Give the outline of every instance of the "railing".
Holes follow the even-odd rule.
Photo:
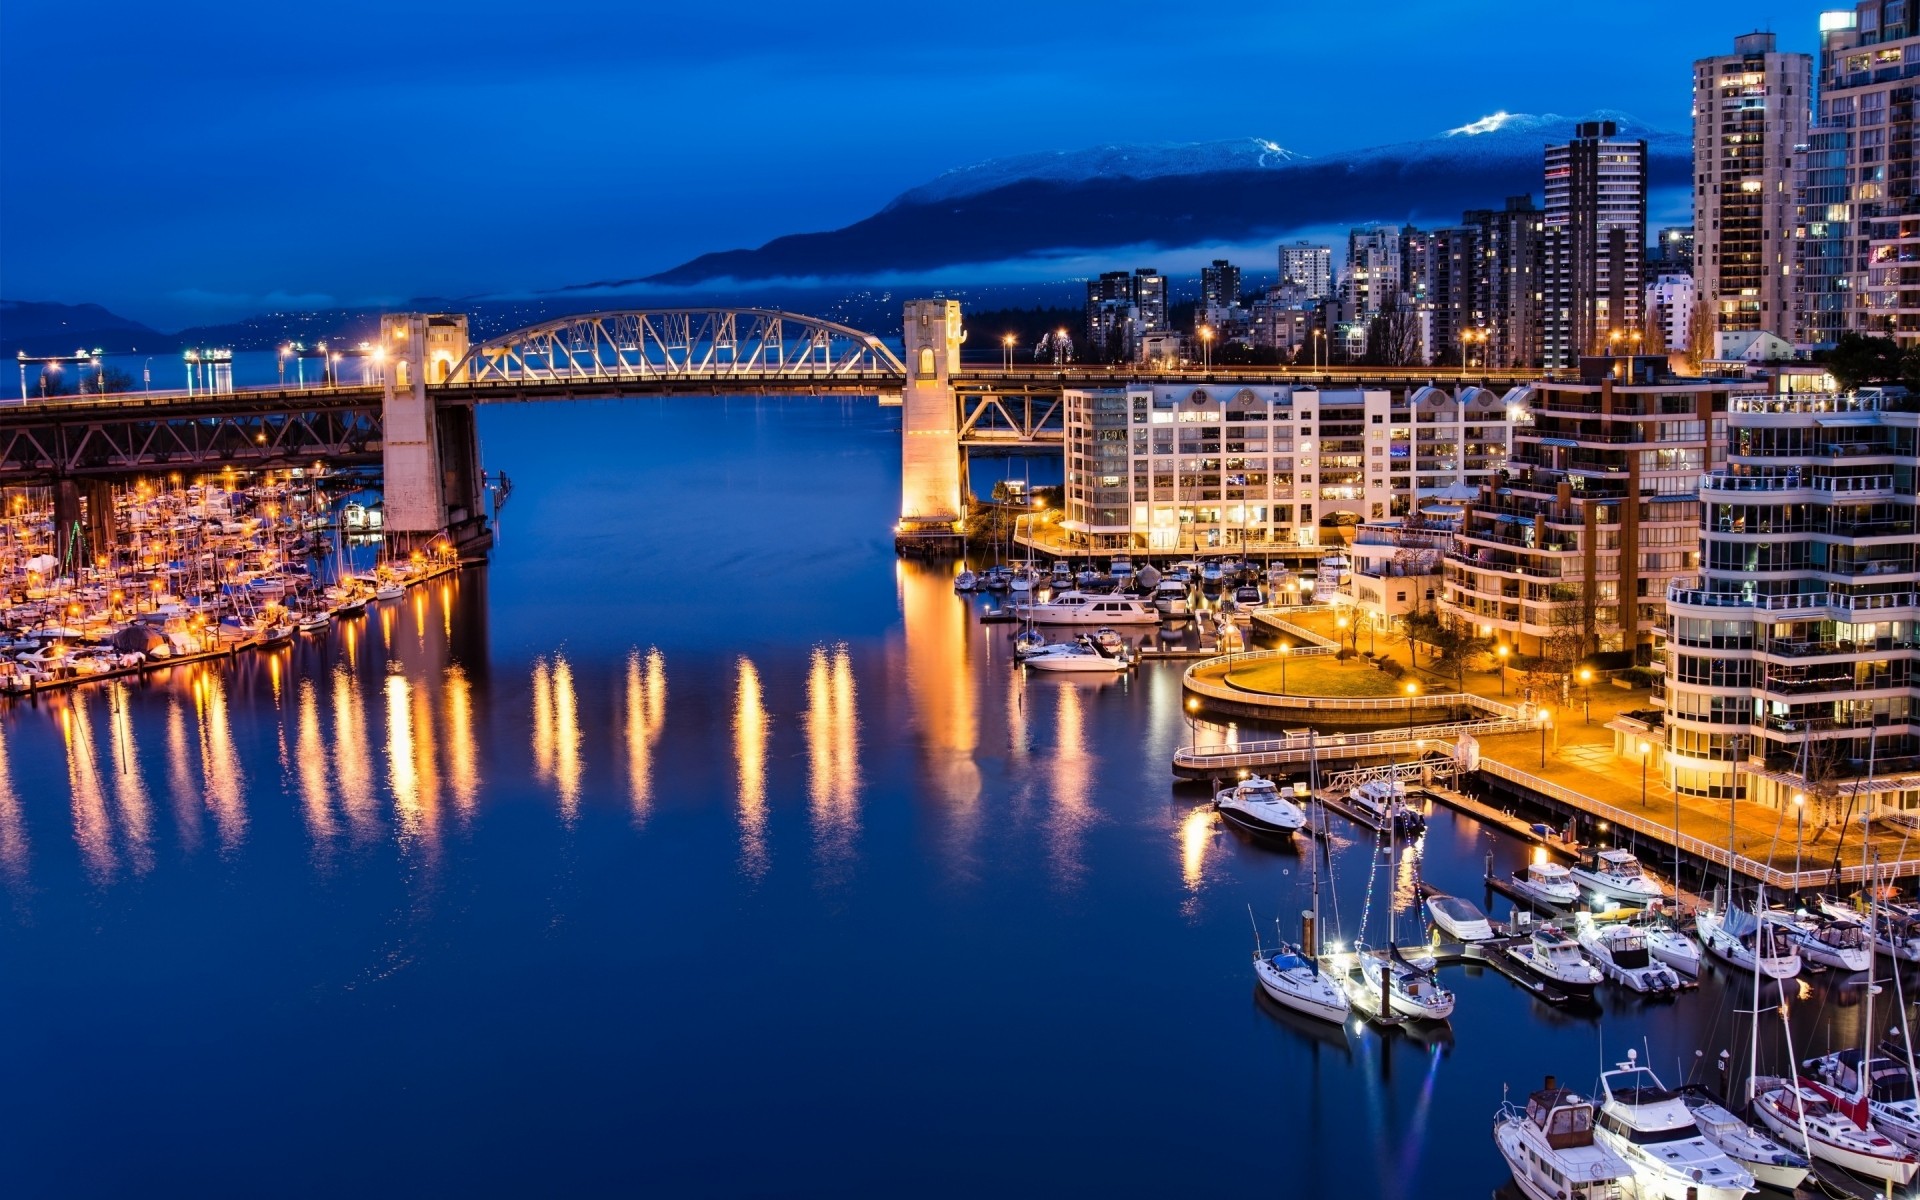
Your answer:
[[[1893,475],[1841,476],[1788,475],[1784,476],[1731,475],[1717,472],[1702,475],[1699,488],[1704,491],[1747,492],[1767,492],[1801,490],[1821,491],[1839,495],[1864,495],[1894,492],[1895,482]]]
[[[1499,719],[1518,720],[1522,714],[1518,708],[1469,693],[1421,693],[1409,696],[1353,698],[1300,695],[1272,696],[1217,684],[1198,678],[1199,671],[1228,668],[1245,661],[1267,661],[1303,652],[1268,650],[1218,656],[1196,662],[1184,672],[1183,686],[1194,693],[1226,701],[1259,703],[1263,698],[1275,701],[1274,708],[1307,706],[1328,711],[1357,712],[1409,712],[1415,709],[1467,707]],[[1315,647],[1323,654],[1328,649]]]
[[[1339,648],[1338,642],[1290,622],[1266,609],[1255,609],[1253,616],[1256,621],[1278,633],[1300,639],[1300,644],[1287,650],[1266,650],[1231,656],[1234,661],[1256,661],[1267,658],[1316,656],[1336,653]]]
[[[1405,728],[1339,735],[1304,735],[1235,744],[1189,745],[1178,748],[1172,759],[1176,769],[1231,771],[1235,769],[1308,762],[1316,756],[1334,758],[1357,757],[1369,754],[1412,753],[1424,743],[1452,745],[1463,733],[1474,736],[1526,732],[1537,727],[1530,721],[1497,717],[1413,727],[1411,737]]]

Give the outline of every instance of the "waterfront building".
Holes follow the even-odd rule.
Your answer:
[[[1644,309],[1647,315],[1648,349],[1653,348],[1652,336],[1657,333],[1668,351],[1683,351],[1688,348],[1697,309],[1696,286],[1693,277],[1682,275],[1660,275],[1646,290]]]
[[[1501,398],[1477,388],[1460,397],[1443,388],[1424,387],[1397,396],[1385,389],[1324,390],[1283,386],[1213,388],[1141,382],[1108,389],[1068,389],[1065,394],[1066,464],[1063,530],[1074,545],[1096,550],[1201,550],[1233,546],[1313,546],[1323,543],[1323,526],[1403,518],[1432,500],[1492,481],[1505,463],[1509,414]]]
[[[1510,401],[1525,410],[1515,422],[1506,478],[1466,504],[1455,546],[1448,554],[1441,607],[1523,654],[1536,655],[1565,638],[1577,639],[1583,651],[1631,651],[1637,663],[1652,662],[1669,580],[1693,574],[1697,561],[1697,482],[1701,473],[1724,462],[1728,398],[1765,387],[1751,380],[1675,378],[1664,355],[1581,359],[1579,377],[1531,384]]]
[[[1289,245],[1280,246],[1278,252],[1279,286],[1287,291],[1289,298],[1300,300],[1322,300],[1332,295],[1332,271],[1331,246],[1311,245],[1303,240]]]
[[[1582,357],[1606,352],[1611,334],[1627,335],[1639,330],[1646,210],[1647,169],[1645,140],[1619,138],[1615,121],[1580,122],[1570,142],[1548,146],[1545,152],[1545,206],[1542,250],[1543,360],[1548,368],[1571,368]]]
[[[1774,33],[1754,32],[1735,38],[1733,53],[1702,58],[1693,63],[1694,228],[1693,262],[1701,347],[1713,347],[1717,333],[1761,330],[1789,339],[1794,333],[1794,152],[1807,141],[1812,99],[1812,59],[1809,54],[1778,52]],[[1685,339],[1668,344],[1681,349],[1689,344]]]
[[[1365,523],[1356,529],[1347,553],[1353,563],[1346,593],[1359,629],[1370,630],[1376,643],[1379,635],[1418,611],[1434,611],[1443,585],[1442,559],[1452,539],[1451,522],[1429,518],[1417,525]],[[1374,648],[1362,642],[1362,649]]]
[[[1241,293],[1241,269],[1224,259],[1217,259],[1201,270],[1200,308],[1226,308],[1238,306]]]
[[[1836,395],[1832,378],[1816,368],[1778,371],[1770,391],[1729,397],[1727,463],[1699,483],[1699,575],[1674,581],[1666,593],[1668,621],[1664,698],[1669,783],[1682,794],[1748,799],[1791,808],[1792,796],[1859,799],[1871,810],[1920,808],[1920,563],[1916,563],[1916,440],[1920,435],[1920,403],[1896,390]]]

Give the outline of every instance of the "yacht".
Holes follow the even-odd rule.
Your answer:
[[[1650,1068],[1638,1062],[1637,1052],[1628,1050],[1628,1060],[1601,1074],[1602,1103],[1595,1126],[1599,1141],[1633,1167],[1635,1191],[1644,1200],[1740,1200],[1755,1189],[1755,1177],[1703,1133],[1679,1092],[1665,1088]]]
[[[1211,589],[1218,589],[1224,578],[1224,571],[1219,561],[1209,560],[1200,565],[1199,572],[1200,579],[1203,587]]]
[[[1116,555],[1110,560],[1108,573],[1115,581],[1117,586],[1124,587],[1132,578],[1134,571],[1134,566],[1130,557],[1126,555]]]
[[[979,585],[979,577],[970,570],[963,570],[954,580],[954,588],[957,592],[968,593],[975,591]]]
[[[1634,1173],[1630,1165],[1595,1139],[1593,1102],[1569,1090],[1557,1086],[1554,1076],[1547,1076],[1542,1089],[1531,1094],[1524,1110],[1503,1103],[1494,1120],[1494,1140],[1511,1171],[1516,1185],[1531,1200],[1616,1200]]]
[[[375,587],[373,595],[374,600],[383,602],[397,600],[403,598],[405,590],[404,585],[396,581],[384,581]]]
[[[1368,823],[1380,830],[1391,821],[1400,834],[1413,834],[1424,828],[1425,817],[1408,802],[1403,785],[1396,779],[1383,778],[1367,781],[1352,789],[1346,797],[1348,804]]]
[[[1688,977],[1697,977],[1699,973],[1700,945],[1676,924],[1670,913],[1650,913],[1635,922],[1635,927],[1645,936],[1649,952],[1659,961]]]
[[[1589,996],[1603,978],[1601,972],[1585,959],[1578,942],[1552,924],[1538,924],[1533,927],[1529,940],[1505,947],[1505,954],[1520,966],[1568,993]]]
[[[1791,940],[1774,922],[1757,920],[1751,913],[1735,908],[1723,912],[1710,908],[1701,912],[1696,919],[1696,930],[1707,951],[1741,971],[1752,973],[1757,965],[1761,975],[1778,980],[1794,978],[1800,974],[1802,962]]]
[[[1161,615],[1152,605],[1140,600],[1123,597],[1092,594],[1071,590],[1053,596],[1043,602],[1023,602],[1010,605],[1016,615],[1023,619],[1040,624],[1093,625],[1158,624]]]
[[[1907,1065],[1892,1058],[1877,1056],[1867,1059],[1866,1086],[1862,1087],[1862,1051],[1854,1046],[1802,1063],[1813,1076],[1842,1095],[1856,1098],[1865,1093],[1871,1126],[1911,1150],[1920,1150],[1920,1103],[1916,1102],[1913,1073]]]
[[[1158,611],[1166,617],[1183,617],[1190,614],[1190,605],[1187,583],[1168,577],[1160,581],[1153,594],[1153,602]]]
[[[1802,959],[1849,972],[1865,972],[1871,964],[1874,948],[1863,925],[1850,918],[1837,918],[1804,914],[1796,915],[1781,912],[1769,915],[1796,946]]]
[[[1905,906],[1882,902],[1870,906],[1866,894],[1858,894],[1850,902],[1824,897],[1819,900],[1819,909],[1827,916],[1865,922],[1870,908],[1873,913],[1873,939],[1878,952],[1902,962],[1920,962],[1920,920]]]
[[[981,585],[988,591],[1007,591],[1011,585],[1013,576],[1012,569],[1000,563],[988,568],[982,577]]]
[[[1331,603],[1341,593],[1341,589],[1350,577],[1351,562],[1344,555],[1335,552],[1321,558],[1315,577],[1313,591],[1313,602],[1321,604]]]
[[[1578,884],[1606,899],[1642,906],[1664,898],[1665,891],[1660,884],[1647,874],[1633,853],[1623,849],[1600,850],[1591,861],[1571,868],[1570,874]]]
[[[1295,947],[1283,943],[1277,951],[1255,951],[1254,966],[1256,977],[1263,992],[1279,1004],[1310,1016],[1337,1023],[1344,1022],[1350,1011],[1349,998],[1333,976],[1321,970],[1320,965]]]
[[[1626,923],[1599,924],[1588,914],[1580,914],[1576,920],[1576,938],[1590,959],[1608,979],[1642,993],[1673,993],[1681,987],[1681,980],[1675,969],[1654,958],[1650,951],[1644,931]]]
[[[1508,882],[1511,890],[1533,904],[1554,908],[1570,908],[1579,901],[1578,887],[1572,880],[1568,869],[1555,863],[1538,862],[1529,864],[1525,875],[1513,874]]]
[[[1016,661],[1022,660],[1043,649],[1049,644],[1044,635],[1036,630],[1029,628],[1016,635],[1013,641],[1013,648]]]
[[[1010,592],[1016,595],[1027,595],[1035,591],[1042,581],[1041,576],[1030,565],[1014,571],[1009,584]]]
[[[1715,1097],[1696,1084],[1680,1089],[1683,1102],[1691,1112],[1703,1136],[1751,1174],[1758,1183],[1793,1194],[1808,1175],[1810,1165],[1806,1157],[1783,1146],[1738,1117]]]
[[[1026,653],[1018,660],[1026,668],[1048,672],[1114,674],[1124,673],[1134,664],[1124,650],[1110,651],[1084,636],[1072,642],[1047,644]]]
[[[1214,802],[1216,809],[1228,823],[1254,834],[1272,836],[1289,836],[1306,825],[1306,813],[1301,805],[1283,796],[1273,780],[1253,774],[1237,786],[1217,792]],[[1296,784],[1296,795],[1302,789]]]
[[[1074,585],[1074,574],[1069,564],[1063,560],[1057,560],[1051,565],[1050,584],[1055,591],[1066,590]]]
[[[1382,971],[1387,974],[1387,992],[1392,1012],[1398,1016],[1420,1020],[1445,1021],[1451,1014],[1456,1003],[1453,993],[1439,985],[1430,966],[1419,966],[1402,957],[1397,947],[1390,947],[1385,955],[1377,953],[1362,953],[1358,955],[1364,983],[1360,985],[1368,992],[1372,1007],[1377,1007],[1382,985]]]
[[[1470,943],[1491,940],[1495,934],[1488,919],[1472,902],[1460,897],[1440,895],[1430,895],[1425,902],[1432,921],[1451,937],[1463,943]]]
[[[1254,610],[1261,606],[1262,598],[1258,588],[1253,585],[1238,587],[1233,594],[1233,619],[1239,624],[1250,624]]]
[[[1755,1093],[1751,1107],[1769,1129],[1790,1146],[1800,1146],[1812,1156],[1866,1177],[1903,1186],[1911,1181],[1920,1163],[1912,1151],[1870,1128],[1867,1100],[1842,1098],[1834,1089],[1807,1078],[1793,1079],[1763,1076],[1754,1078]]]

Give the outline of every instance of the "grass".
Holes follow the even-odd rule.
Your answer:
[[[1356,658],[1340,664],[1328,656],[1289,659],[1285,664],[1285,692],[1282,691],[1282,663],[1274,659],[1263,660],[1229,671],[1226,678],[1230,685],[1247,690],[1275,694],[1353,698],[1401,696],[1403,685],[1363,660]]]

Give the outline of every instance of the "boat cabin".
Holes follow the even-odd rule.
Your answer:
[[[1527,1106],[1527,1118],[1545,1137],[1549,1146],[1556,1150],[1588,1146],[1594,1143],[1593,1121],[1594,1109],[1590,1101],[1574,1092],[1556,1085],[1553,1077],[1549,1076],[1543,1089],[1530,1094]]]

